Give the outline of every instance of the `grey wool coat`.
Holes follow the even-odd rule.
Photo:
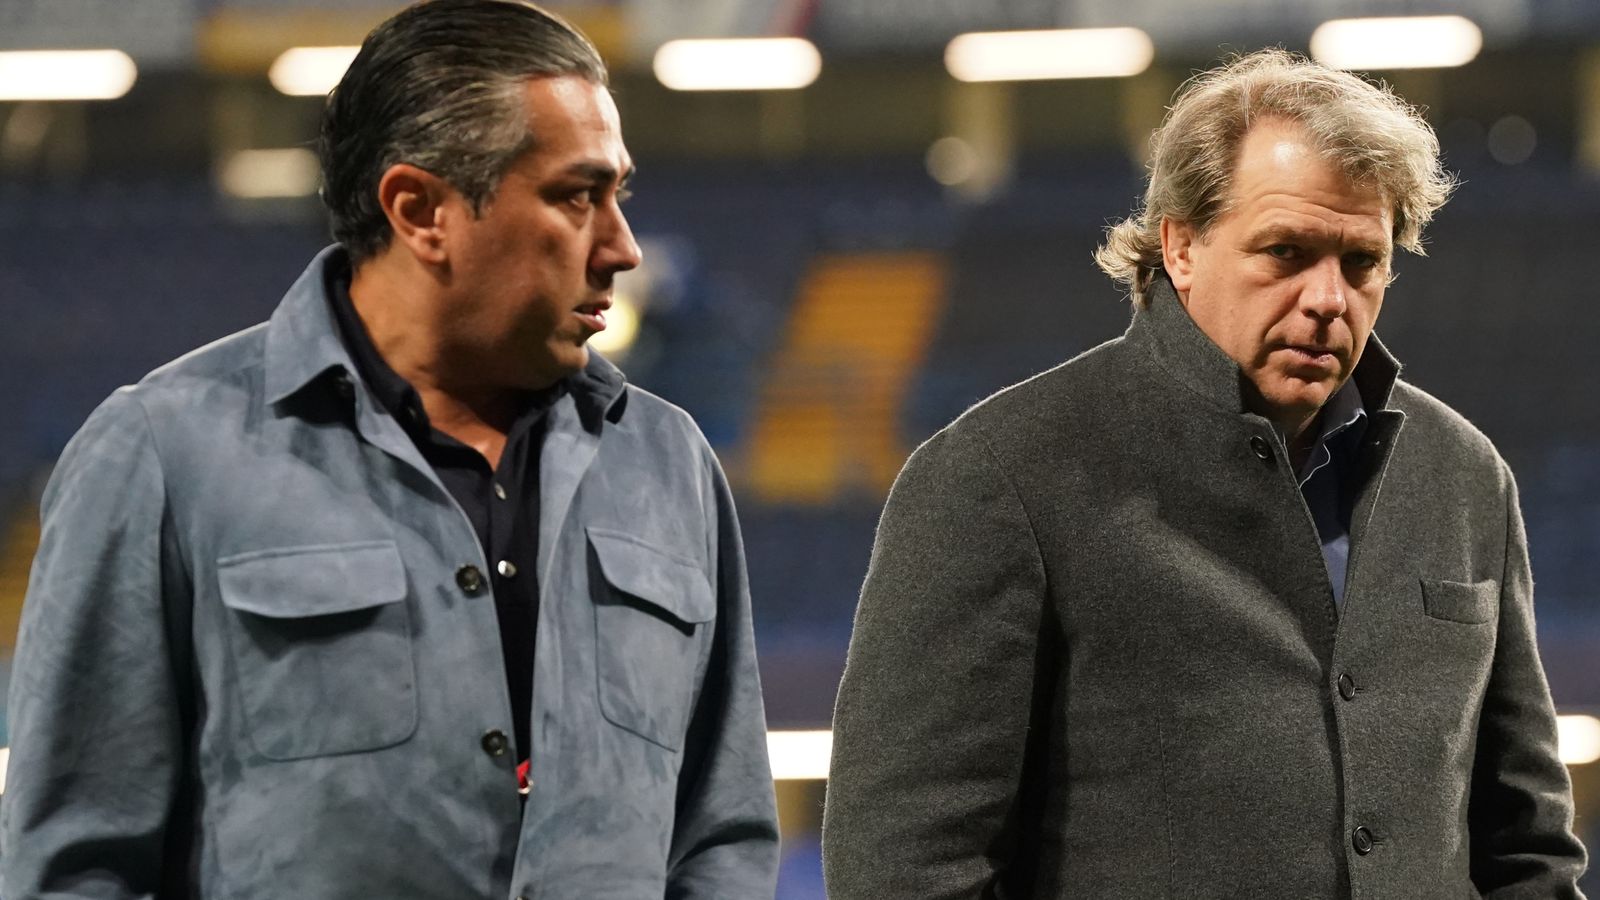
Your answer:
[[[631,385],[598,354],[550,411],[540,459],[539,582],[531,736],[531,791],[523,805],[507,739],[513,720],[484,553],[470,522],[402,428],[362,383],[336,332],[325,289],[326,253],[313,262],[268,322],[195,352],[111,396],[69,444],[45,492],[42,544],[32,572],[10,690],[12,757],[0,814],[0,894],[8,900],[39,898],[292,900],[640,900],[772,897],[777,861],[777,826],[739,529],[723,472],[688,414]]]
[[[1352,553],[1343,608],[1336,607],[1318,539],[1280,438],[1267,420],[1244,409],[1241,372],[1192,322],[1163,278],[1124,336],[982,402],[916,450],[897,480],[882,516],[837,704],[823,843],[831,899],[1078,898],[1085,900],[1575,899],[1585,851],[1573,836],[1570,780],[1557,754],[1555,716],[1535,644],[1530,575],[1514,482],[1490,442],[1459,415],[1403,380],[1393,359],[1374,338],[1354,376],[1370,414],[1352,523]]]

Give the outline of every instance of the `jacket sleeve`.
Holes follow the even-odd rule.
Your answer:
[[[825,879],[831,900],[938,900],[1000,896],[1020,841],[1016,829],[1031,719],[1036,708],[1036,668],[1048,629],[1045,573],[1036,538],[1020,498],[974,424],[958,422],[919,448],[898,476],[883,513],[862,593],[835,712],[833,753],[824,819],[823,852]]]
[[[667,899],[712,897],[771,898],[775,894],[778,860],[778,829],[775,798],[766,740],[766,727],[753,632],[751,606],[742,542],[732,497],[721,469],[708,447],[703,450],[708,470],[707,518],[715,522],[714,533],[708,534],[715,560],[717,611],[714,641],[689,728],[680,779],[666,894]]]
[[[164,608],[169,576],[163,574],[164,481],[142,405],[124,389],[106,400],[69,444],[44,492],[42,536],[26,595],[9,697],[12,745],[0,829],[0,894],[8,898],[147,898],[162,893],[164,849],[182,767],[181,719]]]
[[[1585,869],[1585,851],[1572,832],[1574,810],[1570,778],[1559,756],[1555,712],[1536,646],[1530,570],[1524,529],[1514,481],[1507,470],[1507,535],[1497,640],[1480,718],[1469,814],[1472,879],[1487,900],[1582,900],[1576,882]]]

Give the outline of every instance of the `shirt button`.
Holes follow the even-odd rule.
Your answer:
[[[480,592],[484,585],[484,579],[482,573],[475,565],[464,565],[456,571],[455,577],[457,585],[467,594],[474,595]]]
[[[485,733],[481,740],[482,750],[492,757],[499,757],[504,756],[508,749],[509,743],[507,736],[502,730],[494,729]]]
[[[1346,701],[1354,701],[1356,694],[1356,686],[1352,676],[1347,672],[1340,674],[1337,680],[1337,687],[1339,695]]]
[[[1252,450],[1257,457],[1264,461],[1270,461],[1273,457],[1272,451],[1270,445],[1266,439],[1259,435],[1255,435],[1250,440],[1250,445]]]
[[[507,500],[507,493],[504,487],[499,483],[497,482],[493,484],[493,492],[496,498],[500,500]]]
[[[509,579],[515,577],[518,571],[516,566],[508,560],[501,560],[497,565],[497,571],[501,576]]]
[[[353,398],[354,394],[354,388],[353,381],[349,373],[345,371],[340,371],[335,376],[334,384],[335,390],[340,397],[346,400]]]
[[[1356,853],[1363,856],[1371,852],[1374,848],[1374,841],[1371,831],[1365,826],[1358,826],[1354,831],[1352,837],[1352,846]]]

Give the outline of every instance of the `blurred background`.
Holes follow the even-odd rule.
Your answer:
[[[1105,227],[1135,206],[1148,136],[1181,81],[1230,53],[1276,44],[1383,78],[1426,111],[1463,186],[1432,227],[1428,257],[1402,257],[1378,330],[1415,382],[1444,399],[1490,434],[1519,476],[1537,583],[1539,630],[1588,845],[1600,844],[1600,551],[1600,318],[1589,290],[1600,237],[1600,4],[1587,0],[594,0],[549,3],[588,31],[611,63],[627,141],[641,171],[627,211],[645,249],[645,267],[622,279],[604,350],[639,383],[693,412],[729,470],[743,516],[786,844],[781,898],[822,897],[817,844],[831,707],[876,521],[887,487],[910,449],[981,397],[1122,332],[1131,307],[1089,258]],[[0,51],[102,51],[68,56],[0,52],[0,392],[13,410],[0,435],[0,656],[8,659],[38,531],[37,495],[60,448],[105,394],[182,352],[264,319],[327,236],[310,147],[324,95],[365,33],[400,4],[348,0],[0,0]],[[786,39],[757,45],[684,39]]]

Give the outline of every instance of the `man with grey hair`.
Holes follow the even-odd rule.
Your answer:
[[[1136,299],[1127,334],[979,404],[918,449],[897,479],[881,520],[838,701],[824,832],[824,865],[832,900],[991,897],[1220,900],[1346,898],[1576,898],[1586,854],[1572,833],[1571,785],[1557,752],[1555,715],[1535,645],[1530,574],[1514,479],[1487,439],[1455,412],[1397,377],[1398,365],[1372,334],[1399,245],[1417,252],[1422,228],[1450,191],[1430,127],[1387,89],[1280,51],[1260,51],[1192,79],[1155,135],[1145,206],[1111,232],[1097,259]]]
[[[12,761],[0,819],[0,896],[24,898],[604,898],[772,897],[776,868],[775,809],[739,531],[728,487],[706,442],[686,413],[633,386],[585,343],[605,326],[614,277],[641,260],[621,207],[632,167],[596,48],[562,20],[519,0],[431,0],[399,12],[370,35],[327,105],[320,147],[336,246],[318,255],[267,323],[186,356],[107,399],[68,446],[44,496],[43,539],[29,585],[10,694]]]

